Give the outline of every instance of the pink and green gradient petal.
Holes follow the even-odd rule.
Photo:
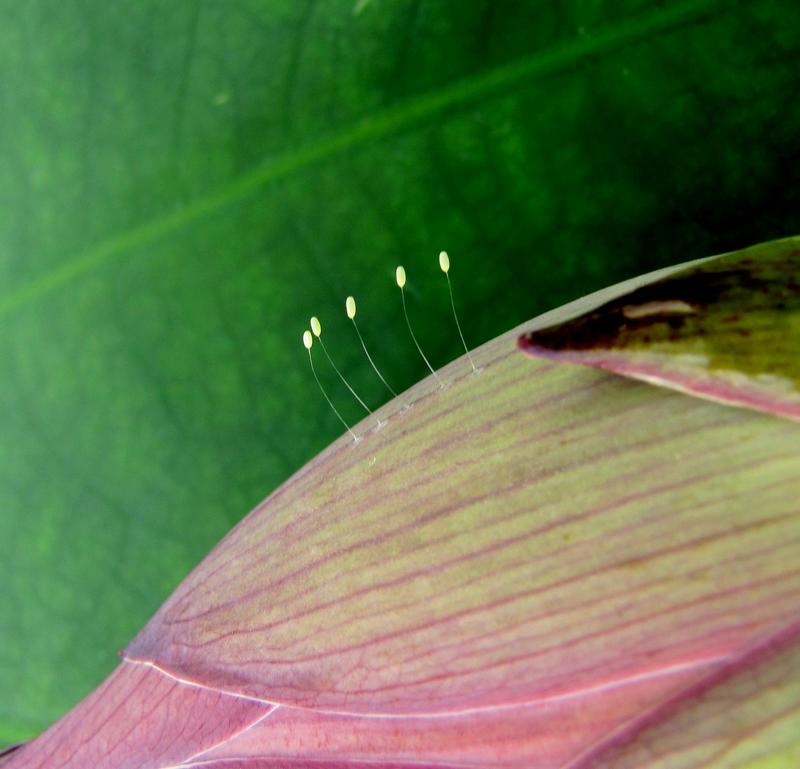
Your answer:
[[[194,570],[123,652],[121,666],[99,689],[41,737],[0,759],[3,769],[247,769],[377,767],[384,769],[645,769],[761,769],[787,769],[798,750],[800,598],[800,426],[794,416],[800,370],[788,350],[797,340],[797,241],[789,240],[640,278],[550,313],[473,351],[477,374],[466,356],[437,372],[447,386],[425,379],[376,414],[353,429],[363,440],[342,436],[259,505]],[[708,360],[696,388],[672,364],[687,358]],[[646,382],[619,375],[602,364],[621,354]],[[643,355],[659,355],[664,376],[639,371]],[[747,405],[753,391],[759,408],[732,408],[717,401]]]

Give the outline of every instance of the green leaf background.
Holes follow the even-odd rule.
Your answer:
[[[151,0],[111,3],[100,0],[0,0],[0,694],[0,744],[33,736],[93,688],[116,664],[115,654],[230,526],[342,430],[312,380],[300,338],[310,313],[320,315],[330,350],[357,390],[374,406],[386,398],[343,316],[343,297],[355,294],[364,335],[390,383],[404,389],[425,373],[404,326],[392,270],[402,261],[409,273],[408,303],[417,334],[436,366],[460,353],[436,253],[446,247],[465,336],[474,345],[554,305],[638,272],[800,231],[800,196],[794,170],[800,160],[800,6],[795,1],[495,0]],[[319,357],[320,374],[349,420],[359,419],[359,410]]]

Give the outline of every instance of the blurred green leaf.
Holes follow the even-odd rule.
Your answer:
[[[414,382],[423,369],[406,334],[391,273],[400,260],[409,272],[408,300],[417,333],[436,366],[457,355],[459,342],[435,259],[446,246],[467,340],[473,345],[556,303],[634,273],[800,230],[800,189],[789,176],[799,154],[800,9],[795,2],[493,2],[466,4],[452,0],[276,0],[116,3],[0,0],[0,469],[0,692],[0,741],[24,738],[52,721],[100,681],[115,664],[114,652],[134,634],[185,574],[242,514],[340,431],[315,388],[299,338],[311,312],[321,316],[332,354],[370,404],[385,397],[347,327],[341,303],[348,292],[357,295],[365,335],[388,380],[398,389]],[[357,406],[323,369],[324,380],[348,418],[358,417]]]

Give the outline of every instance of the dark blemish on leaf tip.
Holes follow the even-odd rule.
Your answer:
[[[523,334],[517,338],[516,344],[519,350],[528,354],[538,357],[555,359],[559,357],[559,352],[541,345],[534,341],[531,334]]]
[[[701,376],[717,376],[714,372],[734,370],[747,377],[774,375],[794,384],[794,390],[800,394],[800,356],[786,354],[787,344],[799,349],[797,320],[800,316],[800,251],[793,243],[777,242],[757,246],[745,252],[727,254],[681,270],[655,282],[639,287],[580,316],[545,329],[530,332],[519,341],[520,348],[533,355],[553,359],[583,361],[585,352],[620,352],[629,367],[641,353],[654,353],[660,356],[701,354],[698,360],[704,361]]]

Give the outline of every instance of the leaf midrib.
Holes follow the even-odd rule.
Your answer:
[[[370,114],[337,132],[265,160],[248,173],[182,207],[103,241],[17,288],[0,295],[0,319],[13,315],[16,311],[99,267],[114,257],[162,238],[241,200],[272,183],[356,147],[400,132],[448,110],[461,110],[478,100],[500,94],[516,84],[559,71],[590,57],[611,51],[657,32],[664,32],[698,20],[711,12],[722,0],[693,0],[621,21],[504,65],[410,99],[396,106]]]

